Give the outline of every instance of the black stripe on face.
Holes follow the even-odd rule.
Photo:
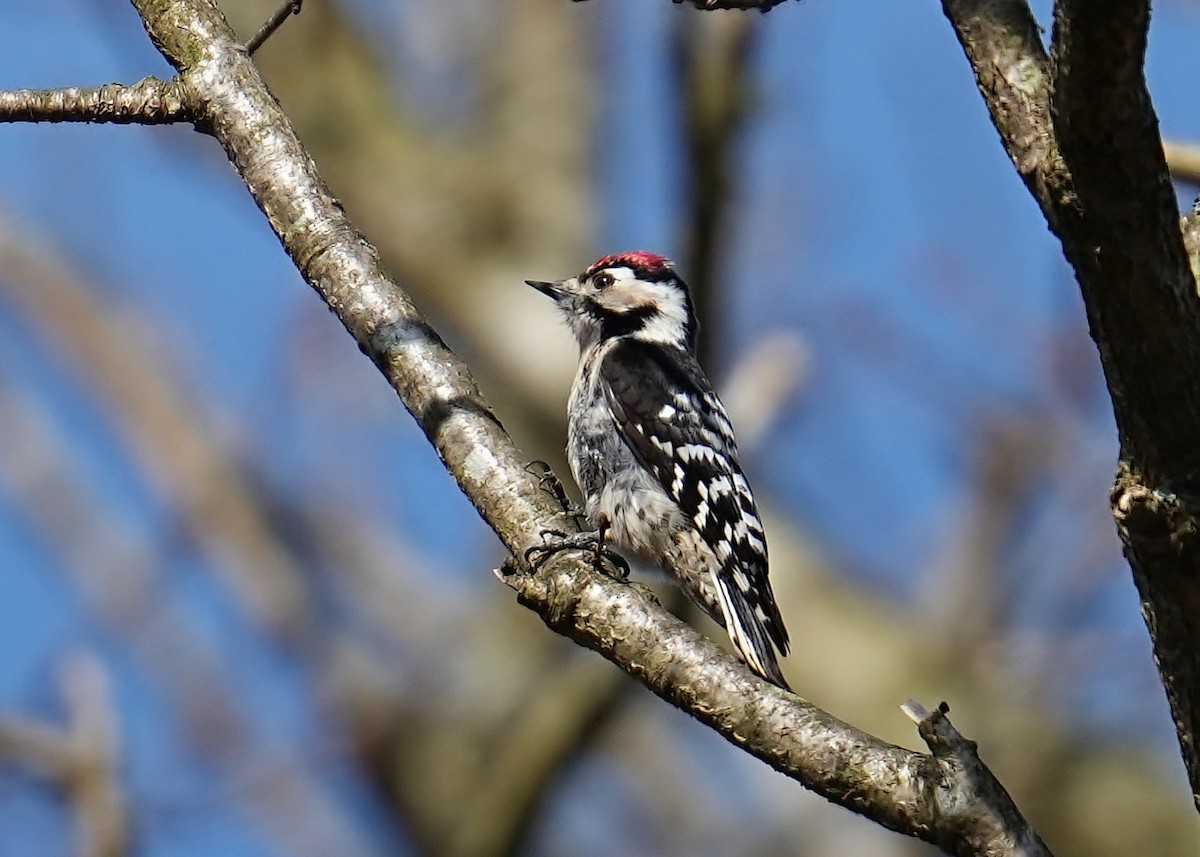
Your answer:
[[[654,306],[650,305],[639,306],[622,313],[613,312],[593,303],[594,311],[600,320],[602,340],[635,333],[642,329],[646,321],[659,312]]]

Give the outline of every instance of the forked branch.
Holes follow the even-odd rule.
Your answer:
[[[1200,807],[1200,756],[1195,741],[1200,722],[1200,628],[1195,621],[1200,585],[1194,572],[1200,557],[1200,445],[1200,386],[1200,297],[1193,269],[1200,272],[1200,228],[1194,215],[1184,220],[1183,230],[1144,73],[1149,0],[1057,0],[1050,54],[1042,48],[1039,29],[1025,0],[943,0],[943,9],[959,37],[1000,137],[1074,268],[1110,392],[1121,448],[1111,505],[1142,600],[1160,674],[1169,699],[1194,796]]]

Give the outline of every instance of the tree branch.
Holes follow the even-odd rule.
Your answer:
[[[244,47],[248,55],[253,55],[276,31],[289,17],[300,14],[302,7],[302,0],[284,0],[246,43]]]
[[[146,77],[132,85],[108,84],[97,87],[74,87],[55,89],[0,91],[0,123],[15,122],[76,122],[130,124],[166,124],[193,121],[195,117],[181,81],[177,79],[166,81],[153,77]]]
[[[945,767],[947,778],[957,782],[961,793],[980,793],[981,803],[991,811],[985,819],[972,819],[972,830],[962,832],[970,841],[973,854],[994,854],[1049,855],[1049,850],[1025,821],[1005,790],[979,758],[976,744],[962,736],[945,715],[950,711],[944,702],[933,712],[928,711],[918,702],[910,699],[901,709],[918,725],[918,732],[939,764]],[[950,817],[955,814],[952,807],[943,808]]]
[[[1024,0],[943,0],[943,8],[959,36],[998,132],[1075,270],[1112,399],[1122,452],[1111,506],[1140,592],[1162,679],[1172,708],[1194,796],[1200,807],[1200,760],[1194,742],[1200,714],[1200,585],[1195,574],[1200,558],[1196,535],[1200,525],[1200,390],[1200,302],[1143,70],[1150,3],[1124,0],[1060,0],[1056,3],[1052,56],[1046,58],[1036,24]],[[1194,218],[1184,221],[1192,257],[1200,260],[1200,232]]]
[[[1194,572],[1200,562],[1196,533],[1200,501],[1200,390],[1193,379],[1200,376],[1200,298],[1183,243],[1175,197],[1166,166],[1157,122],[1143,74],[1150,3],[1061,1],[1056,5],[1054,36],[1054,122],[1085,216],[1068,256],[1075,265],[1112,396],[1121,445],[1121,460],[1111,502],[1154,643],[1156,659],[1174,718],[1195,801],[1200,807],[1200,761],[1195,742],[1200,720],[1200,628],[1194,620],[1200,607],[1200,586]]]
[[[554,630],[599,653],[635,677],[657,695],[719,732],[724,738],[827,799],[889,828],[934,843],[952,855],[1050,854],[1018,812],[1005,790],[948,722],[933,723],[945,712],[915,718],[934,756],[921,755],[883,742],[841,721],[808,702],[751,676],[739,661],[692,628],[662,611],[636,587],[602,577],[578,575],[576,564],[561,561],[537,576],[520,573],[511,563],[496,573],[517,591],[521,603],[536,610]]]
[[[1200,447],[1194,442],[1200,427],[1200,390],[1193,381],[1200,372],[1200,302],[1181,239],[1179,214],[1166,166],[1156,119],[1142,72],[1149,15],[1149,2],[1061,0],[1055,8],[1052,120],[1085,216],[1068,255],[1080,275],[1092,329],[1104,360],[1124,455],[1152,482],[1200,472]],[[1175,365],[1180,371],[1162,372],[1163,367]]]

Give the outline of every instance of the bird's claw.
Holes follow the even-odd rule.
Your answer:
[[[598,531],[568,534],[556,529],[546,529],[541,531],[541,538],[548,543],[541,545],[537,545],[526,550],[524,556],[526,562],[535,572],[553,556],[565,550],[579,550],[591,553],[593,566],[596,571],[621,581],[628,580],[630,569],[627,561],[614,550],[607,546],[604,540],[605,527]],[[547,541],[549,537],[554,541]]]
[[[540,488],[551,496],[558,504],[566,515],[572,518],[581,526],[586,514],[582,508],[572,503],[562,483],[557,477],[548,463],[541,460],[533,460],[524,469],[538,479]]]

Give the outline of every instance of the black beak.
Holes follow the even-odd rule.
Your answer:
[[[556,301],[563,295],[560,287],[562,281],[552,282],[525,280],[526,284],[536,289]]]

